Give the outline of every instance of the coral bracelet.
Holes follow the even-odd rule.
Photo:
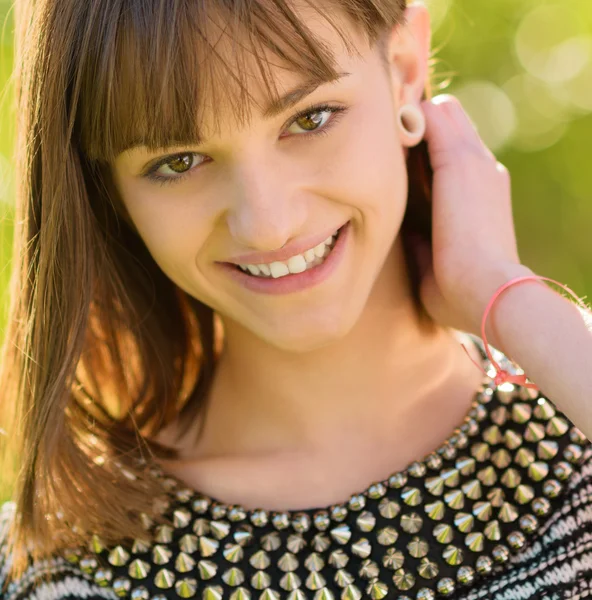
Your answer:
[[[555,280],[549,278],[536,275],[515,277],[501,286],[494,294],[485,310],[481,326],[481,330],[482,338],[485,343],[486,352],[491,364],[496,368],[496,374],[493,381],[497,385],[507,382],[538,390],[538,386],[533,383],[528,383],[527,378],[525,374],[520,375],[512,374],[501,368],[499,364],[494,360],[489,350],[489,346],[486,340],[485,327],[487,316],[493,304],[499,295],[508,288],[516,283],[527,280],[536,279],[543,279],[554,283],[566,289],[578,302],[587,312],[589,309],[582,301],[571,289]],[[467,355],[474,364],[487,375],[487,373],[480,364],[475,361],[470,355],[464,344],[461,344]]]

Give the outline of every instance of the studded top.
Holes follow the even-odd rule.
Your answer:
[[[497,589],[507,598],[578,597],[573,590],[592,579],[592,538],[567,554],[550,549],[558,535],[544,534],[573,504],[574,487],[586,482],[590,493],[585,499],[588,526],[592,524],[592,450],[590,442],[542,393],[507,383],[497,387],[486,376],[464,421],[436,451],[340,504],[320,509],[278,512],[227,505],[187,487],[184,483],[155,466],[152,472],[166,487],[171,501],[163,508],[175,526],[159,525],[153,546],[138,538],[128,546],[105,547],[95,535],[86,548],[68,549],[54,560],[55,580],[61,582],[63,596],[57,593],[37,597],[164,599],[192,598],[244,600],[396,598],[400,600],[433,600],[438,597],[463,598],[494,598]],[[18,582],[11,582],[5,599],[29,598],[35,569]],[[492,348],[496,361],[512,372],[516,365]],[[554,562],[562,574],[561,580],[543,576]],[[493,374],[481,342],[477,339],[488,374]],[[570,595],[552,596],[559,588],[572,591]],[[563,568],[568,555],[573,561],[569,570]],[[146,528],[154,527],[147,518]]]

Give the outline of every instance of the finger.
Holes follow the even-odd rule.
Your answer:
[[[468,138],[470,135],[479,136],[478,131],[476,126],[462,105],[462,104],[458,98],[450,94],[442,94],[432,99],[432,105],[441,106],[445,109],[447,114],[451,117],[455,127],[464,133]]]
[[[480,147],[490,158],[495,158],[493,154],[481,137],[475,124],[463,106],[459,99],[451,95],[445,95],[446,100],[444,102],[449,113],[452,117],[456,126],[464,137]]]
[[[438,154],[456,150],[463,147],[477,153],[482,153],[488,157],[494,159],[494,155],[481,138],[476,127],[457,98],[451,95],[443,94],[432,99],[422,102],[422,108],[426,117],[426,132],[425,137],[431,152]]]

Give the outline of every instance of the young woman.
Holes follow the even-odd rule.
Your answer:
[[[15,492],[2,511],[1,598],[357,599],[362,598],[577,598],[589,595],[592,575],[592,405],[592,338],[588,311],[554,290],[520,262],[514,233],[508,173],[484,145],[457,100],[447,95],[430,100],[430,23],[425,6],[397,0],[207,0],[40,0],[18,3],[17,88],[19,113],[17,238],[11,312],[1,372],[5,468]]]

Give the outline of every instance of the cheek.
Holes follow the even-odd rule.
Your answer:
[[[159,190],[158,197],[146,191],[136,192],[127,203],[128,210],[141,238],[156,262],[167,275],[194,267],[196,256],[206,240],[208,234],[205,220],[196,214],[199,209],[195,202],[191,203],[179,196],[178,192]]]
[[[202,243],[200,232],[194,227],[189,219],[178,219],[169,215],[163,215],[152,220],[141,232],[147,246],[153,255],[157,256],[159,260],[171,265],[193,261],[198,250]]]

